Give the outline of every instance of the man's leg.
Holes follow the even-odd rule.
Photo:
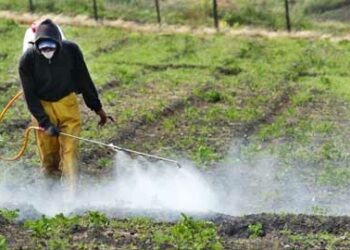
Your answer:
[[[41,161],[42,171],[44,175],[52,179],[59,180],[61,175],[61,171],[59,168],[60,156],[60,152],[59,141],[57,137],[53,137],[48,135],[42,131],[35,131],[37,145]],[[41,101],[42,104],[45,111],[49,118],[52,123],[57,124],[57,120],[53,111],[52,103],[44,101]],[[33,118],[34,125],[38,126],[38,122]]]
[[[61,174],[59,167],[60,158],[59,153],[59,142],[57,137],[52,137],[45,134],[44,132],[40,131],[36,131],[36,137],[37,145],[41,161],[42,172],[43,172],[46,177],[56,180],[60,178]]]
[[[60,155],[60,168],[62,172],[62,179],[64,183],[67,187],[71,195],[75,195],[78,178],[78,146],[79,142],[75,139],[64,135],[59,135]],[[55,103],[54,108],[56,114],[59,121],[59,127],[62,132],[79,137],[81,128],[80,125],[80,114],[78,101],[76,95],[73,93]]]

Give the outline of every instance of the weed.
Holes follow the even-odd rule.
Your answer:
[[[329,212],[330,211],[326,208],[319,206],[314,206],[311,208],[312,214],[318,215],[322,215],[324,216],[328,214]]]
[[[165,119],[164,119],[162,123],[165,130],[170,132],[171,131],[175,128],[175,120],[171,118],[167,118]]]
[[[43,215],[41,219],[35,221],[31,220],[27,220],[25,223],[25,227],[31,229],[33,232],[33,236],[40,238],[48,237],[52,230],[52,226],[49,219],[45,216],[44,217]]]
[[[208,146],[204,145],[200,145],[198,148],[196,153],[194,157],[196,161],[196,162],[205,164],[210,162],[216,159],[217,158],[217,154],[213,151],[213,149]]]
[[[160,250],[165,246],[170,245],[176,249],[181,249],[198,250],[205,249],[218,250],[223,249],[221,242],[214,224],[212,222],[208,222],[199,220],[195,220],[189,217],[183,214],[181,220],[169,230],[166,234],[159,232],[154,236],[154,240]]]
[[[338,244],[342,242],[346,242],[347,244],[345,245],[348,245],[349,238],[348,234],[336,236],[325,232],[321,232],[323,233],[313,234],[302,235],[300,234],[294,234],[288,235],[289,240],[290,240],[295,243],[302,244],[305,248],[309,249],[314,248],[335,249],[339,249],[337,245]],[[340,249],[342,248],[344,247],[340,247]]]
[[[102,158],[98,159],[97,165],[101,167],[101,168],[105,168],[111,166],[113,163],[113,159],[107,158]]]
[[[320,155],[326,159],[329,160],[337,160],[341,158],[341,153],[334,144],[330,142],[327,142],[323,144],[321,148],[320,146]]]
[[[79,217],[75,216],[69,218],[64,216],[63,214],[59,214],[52,218],[47,218],[44,214],[41,219],[35,220],[27,220],[24,225],[27,228],[32,230],[34,236],[38,238],[48,238],[56,236],[60,236],[60,235],[65,233],[69,230],[72,225],[78,224],[79,220]]]
[[[349,179],[350,177],[350,169],[346,167],[339,167],[332,165],[330,165],[321,170],[318,177],[318,183],[321,185],[337,187],[346,187],[350,185]]]
[[[251,238],[256,238],[264,236],[265,232],[264,233],[263,225],[260,223],[254,223],[256,224],[252,224],[248,225],[248,231]]]
[[[53,239],[49,240],[47,245],[49,250],[60,250],[69,249],[71,245],[70,244],[68,240],[69,239]]]
[[[225,114],[228,119],[232,121],[236,121],[237,119],[238,117],[239,119],[239,110],[238,112],[237,108],[233,107],[229,107],[225,112]]]
[[[0,235],[0,250],[6,250],[7,249],[6,238],[4,236]]]
[[[17,218],[19,214],[19,210],[13,210],[4,209],[0,210],[0,215],[7,219],[8,220],[12,222]]]
[[[199,98],[205,101],[210,103],[214,103],[218,102],[222,100],[222,96],[221,93],[215,90],[209,90],[202,93],[200,93]]]
[[[109,221],[105,214],[102,213],[97,211],[89,211],[85,217],[87,220],[87,225],[90,227],[101,227],[109,225],[110,222]]]

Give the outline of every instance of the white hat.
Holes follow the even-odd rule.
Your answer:
[[[55,42],[48,40],[42,40],[44,41],[40,41],[38,45],[38,49],[40,50],[41,49],[47,48],[56,49],[57,45]]]

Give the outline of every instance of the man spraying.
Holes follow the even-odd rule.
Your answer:
[[[27,106],[35,121],[44,130],[36,132],[37,143],[41,160],[43,173],[47,176],[54,178],[58,176],[62,178],[73,195],[76,190],[78,168],[77,164],[78,152],[78,142],[73,138],[65,136],[59,136],[61,131],[75,136],[79,136],[80,130],[80,113],[76,93],[81,93],[86,105],[100,117],[99,125],[104,125],[107,120],[107,116],[103,109],[93,82],[90,76],[81,51],[78,45],[69,41],[63,41],[59,30],[56,24],[48,18],[39,24],[35,33],[35,42],[33,47],[27,49],[21,58],[19,68],[19,73]]]

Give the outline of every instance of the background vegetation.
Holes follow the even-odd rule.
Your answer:
[[[284,1],[278,0],[218,0],[218,11],[221,22],[220,26],[238,27],[244,25],[257,26],[272,29],[285,29],[285,10]],[[303,1],[289,0],[292,25],[294,30],[316,29],[329,32],[334,32],[335,27],[338,32],[349,32],[348,26],[343,24],[350,20],[349,12],[350,6],[348,0],[307,0]],[[212,26],[213,22],[213,10],[212,1],[208,0],[160,0],[160,10],[163,23],[197,26]],[[102,19],[118,19],[129,20],[144,23],[157,23],[157,17],[154,0],[97,0],[97,4],[98,16]],[[82,14],[94,17],[93,0],[81,0],[77,1],[67,0],[32,0],[33,7],[33,11],[42,13],[44,12],[63,13],[67,15],[78,15]],[[0,0],[0,9],[24,12],[30,10],[29,1],[17,0]]]

